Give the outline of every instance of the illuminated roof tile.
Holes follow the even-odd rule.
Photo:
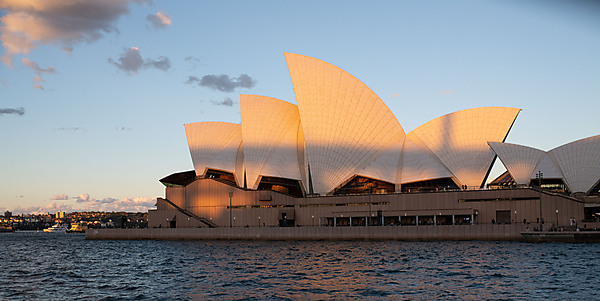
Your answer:
[[[315,192],[322,194],[328,193],[364,168],[378,157],[389,150],[390,145],[400,143],[405,135],[403,129],[389,109],[378,96],[364,84],[350,74],[335,66],[323,61],[310,57],[297,54],[285,53],[290,72],[302,123],[308,162],[311,172]]]
[[[300,180],[300,170],[298,162],[298,129],[300,122],[298,110],[296,105],[277,99],[263,96],[251,95],[241,95],[241,113],[244,161],[244,166],[248,188],[257,190],[261,176],[272,176]]]
[[[517,184],[524,185],[528,185],[533,174],[537,172],[536,168],[538,164],[546,155],[545,151],[525,146],[507,143],[495,142],[488,142],[490,146],[497,155]]]
[[[600,135],[575,141],[558,147],[547,152],[552,155],[556,160],[565,177],[566,183],[569,188],[572,192],[588,192],[597,183],[600,178]]]
[[[399,182],[402,184],[435,179],[453,177],[452,173],[446,168],[443,164],[416,135],[406,135],[404,146],[402,159],[401,174]]]
[[[495,155],[486,142],[503,142],[520,110],[516,108],[498,107],[484,107],[459,111],[439,117],[422,125],[408,134],[409,137],[418,136],[427,146],[455,176],[462,185],[467,185],[471,187],[478,187],[482,185],[493,162]]]
[[[239,149],[242,141],[241,129],[241,125],[233,123],[221,122],[198,122],[196,123],[185,124],[186,134],[195,172],[199,176],[203,176],[208,168],[221,170],[229,172],[235,173],[235,167]]]

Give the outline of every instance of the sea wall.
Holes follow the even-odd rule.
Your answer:
[[[485,224],[481,225],[452,225],[418,226],[341,227],[258,227],[186,228],[156,228],[134,229],[89,229],[86,233],[86,239],[91,240],[384,240],[417,241],[468,240],[505,240],[520,241],[524,240],[520,232],[532,231],[532,225],[516,224]]]

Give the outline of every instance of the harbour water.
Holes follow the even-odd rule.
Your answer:
[[[362,299],[372,300],[471,299],[565,299],[600,300],[600,244],[529,243],[515,242],[408,242],[390,241],[374,242],[288,241],[86,241],[84,235],[30,232],[0,233],[0,300],[249,300],[339,300]]]

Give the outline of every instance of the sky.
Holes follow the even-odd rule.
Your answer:
[[[210,120],[240,123],[239,94],[255,94],[296,102],[283,52],[305,54],[336,65],[363,81],[386,103],[407,133],[424,123],[442,115],[469,108],[488,106],[518,107],[522,110],[506,141],[548,150],[572,141],[600,134],[600,4],[595,1],[514,1],[274,1],[12,0],[0,0],[0,211],[9,210],[16,214],[64,211],[144,211],[154,206],[156,197],[164,196],[164,186],[157,181],[171,173],[193,169],[183,124]],[[497,160],[489,181],[505,170]]]

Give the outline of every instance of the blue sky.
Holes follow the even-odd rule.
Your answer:
[[[523,108],[506,141],[547,150],[578,139],[600,134],[599,110],[600,96],[600,7],[595,1],[175,1],[82,1],[71,7],[64,6],[65,1],[26,1],[0,0],[0,37],[2,41],[0,71],[0,209],[18,213],[87,210],[142,210],[153,204],[153,199],[165,193],[158,179],[174,172],[193,169],[182,124],[210,120],[239,122],[239,93],[258,94],[296,102],[283,52],[294,52],[319,58],[344,69],[365,83],[388,105],[407,132],[432,119],[451,112],[480,106],[505,106]],[[202,86],[190,78],[225,75],[226,79]],[[249,77],[254,85],[235,85],[242,74]],[[498,161],[492,177],[504,171]]]

